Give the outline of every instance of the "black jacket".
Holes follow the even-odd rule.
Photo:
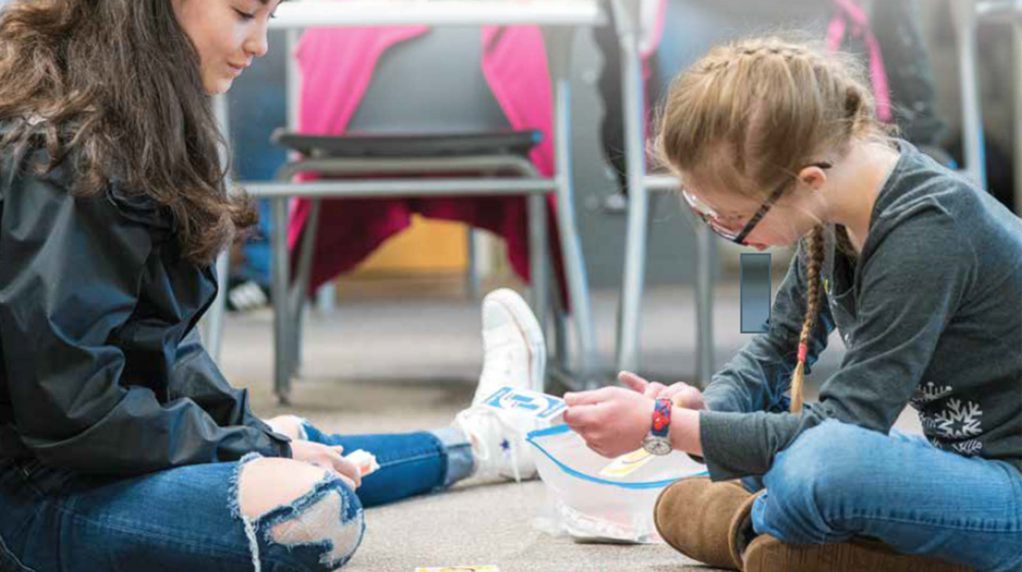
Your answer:
[[[85,198],[73,196],[68,188],[74,174],[62,165],[47,175],[37,174],[36,165],[47,160],[46,152],[38,149],[17,155],[10,149],[0,152],[0,457],[36,458],[44,464],[83,472],[132,475],[192,464],[235,460],[252,451],[275,457],[290,457],[289,439],[277,434],[250,412],[245,391],[232,388],[200,344],[195,324],[218,292],[213,269],[197,267],[182,258],[171,215],[146,197],[128,193],[116,182],[98,195]]]

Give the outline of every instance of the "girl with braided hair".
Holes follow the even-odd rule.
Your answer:
[[[1022,222],[983,191],[900,140],[875,118],[874,103],[855,60],[808,44],[768,38],[739,41],[715,48],[674,81],[663,110],[657,146],[663,161],[681,178],[684,201],[717,235],[756,249],[798,243],[798,249],[775,300],[767,332],[756,336],[701,391],[682,382],[668,387],[622,372],[625,386],[567,395],[566,421],[598,452],[611,458],[641,446],[659,455],[675,449],[704,458],[710,477],[681,480],[663,491],[654,510],[658,530],[667,542],[687,556],[723,568],[750,570],[1019,570],[1022,561]],[[803,402],[804,379],[836,328],[848,349],[838,370],[821,385],[818,402]],[[925,436],[908,436],[891,428],[907,404],[917,409]]]

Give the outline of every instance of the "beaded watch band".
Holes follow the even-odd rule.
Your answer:
[[[667,437],[669,432],[672,409],[672,403],[670,399],[663,398],[656,400],[653,416],[652,427],[651,431],[652,435],[659,437]]]

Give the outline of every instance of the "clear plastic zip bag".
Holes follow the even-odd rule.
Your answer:
[[[547,514],[537,520],[536,525],[541,530],[556,535],[568,535],[579,541],[629,543],[650,543],[661,542],[653,521],[654,505],[659,494],[666,486],[679,479],[706,475],[706,468],[687,455],[676,451],[663,457],[654,456],[640,450],[612,460],[603,457],[587,447],[583,439],[566,425],[557,425],[527,434],[540,477],[546,486],[549,499]]]

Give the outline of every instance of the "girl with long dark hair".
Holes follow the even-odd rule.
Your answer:
[[[510,291],[496,291],[483,301],[485,364],[474,402],[448,427],[430,432],[356,436],[328,435],[298,417],[281,417],[264,422],[251,413],[245,392],[232,388],[200,344],[195,326],[219,287],[211,264],[232,239],[256,221],[247,198],[227,192],[221,142],[209,96],[227,91],[236,77],[267,51],[267,27],[279,0],[16,0],[0,11],[0,570],[140,570],[332,570],[343,565],[357,549],[364,531],[362,508],[444,488],[471,475],[527,478],[534,474],[521,438],[532,422],[479,405],[500,385],[530,387],[543,373],[542,335],[523,302]],[[361,449],[374,454],[381,468],[362,482],[360,470],[342,454]]]

